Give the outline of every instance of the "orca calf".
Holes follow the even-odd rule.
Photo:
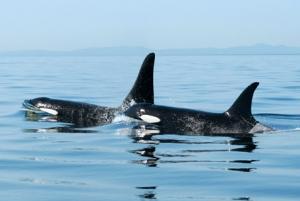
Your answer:
[[[80,102],[71,101],[47,98],[48,97],[41,97],[24,101],[23,106],[30,112],[39,113],[43,113],[48,115],[55,120],[74,124],[80,127],[102,125],[106,124],[111,123],[115,116],[120,113],[125,111],[127,109],[132,105],[136,103],[154,103],[153,78],[153,71],[155,59],[155,53],[150,53],[145,58],[140,70],[137,78],[131,90],[124,100],[121,106],[115,108],[111,107],[107,107],[91,104]]]
[[[189,133],[215,134],[225,134],[248,133],[255,133],[259,132],[270,131],[271,128],[264,126],[255,119],[252,114],[251,109],[253,94],[259,83],[258,82],[254,82],[245,89],[229,109],[223,113],[213,113],[182,108],[162,106],[149,103],[140,103],[132,106],[124,113],[129,117],[144,121],[144,122],[158,125],[160,131],[168,133],[181,133],[185,134]]]

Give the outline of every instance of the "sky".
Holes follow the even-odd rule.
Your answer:
[[[95,47],[144,47],[156,49],[181,48],[231,47],[264,43],[274,45],[300,46],[300,1],[296,0],[189,0],[182,1],[166,0],[46,0],[0,0],[0,51],[44,49],[42,50],[71,50]]]

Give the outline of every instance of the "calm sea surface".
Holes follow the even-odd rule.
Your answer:
[[[163,135],[155,135],[149,140],[138,140],[134,137],[137,131],[126,118],[120,117],[112,124],[100,127],[72,129],[66,124],[58,122],[38,121],[26,117],[21,105],[23,100],[43,96],[85,102],[108,106],[118,106],[130,90],[144,57],[0,57],[0,200],[11,201],[41,201],[68,200],[72,201],[121,200],[253,200],[300,200],[300,56],[229,56],[169,57],[157,55],[154,76],[156,104],[183,107],[215,112],[221,112],[227,109],[247,85],[258,80],[260,84],[254,95],[253,112],[258,120],[275,128],[275,132],[255,135],[251,137]],[[156,150],[151,154],[142,154],[146,148]]]

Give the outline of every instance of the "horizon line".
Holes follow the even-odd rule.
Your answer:
[[[103,49],[142,49],[155,51],[174,50],[185,50],[212,49],[216,49],[221,50],[225,49],[238,48],[242,48],[263,47],[284,48],[300,48],[300,46],[292,46],[280,44],[259,43],[254,43],[256,44],[249,44],[232,46],[222,47],[172,47],[154,48],[143,46],[126,46],[128,45],[120,46],[94,46],[78,48],[70,49],[51,49],[41,48],[25,49],[5,50],[1,50],[0,53],[16,52],[29,51],[40,51],[59,52],[69,52],[82,50]]]

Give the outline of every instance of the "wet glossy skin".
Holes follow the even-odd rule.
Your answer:
[[[121,105],[115,108],[102,106],[80,102],[71,101],[54,99],[43,97],[36,98],[24,101],[23,106],[31,112],[40,113],[44,112],[49,115],[53,115],[56,120],[63,122],[72,123],[79,127],[94,126],[107,124],[112,122],[112,121],[119,112],[122,112],[129,108],[131,104],[136,103],[143,103],[141,102],[154,103],[153,80],[153,73],[155,57],[155,53],[149,53],[145,58],[135,82],[133,86]]]
[[[214,133],[248,133],[256,124],[257,122],[254,118],[250,121],[242,120],[234,116],[230,117],[224,113],[212,113],[194,110],[188,109],[171,107],[155,105],[151,104],[136,104],[124,113],[129,117],[136,118],[142,120],[142,115],[145,114],[159,118],[160,122],[156,123],[161,129],[170,133],[176,133],[180,132],[185,133],[207,133],[205,134]]]
[[[153,123],[159,126],[164,132],[171,133],[198,133],[209,134],[244,133],[254,133],[272,130],[256,121],[251,112],[251,109],[253,94],[259,83],[258,82],[254,82],[247,87],[240,95],[229,109],[223,113],[213,113],[183,108],[169,107],[146,103],[142,103],[136,104],[129,108],[125,113],[129,117],[142,120],[148,123]]]
[[[104,107],[86,103],[71,101],[62,100],[46,98],[41,96],[41,98],[37,98],[29,100],[24,101],[24,107],[34,112],[43,111],[40,109],[45,108],[50,109],[54,111],[57,111],[57,115],[55,115],[57,120],[58,121],[77,124],[75,125],[80,126],[93,126],[106,124],[111,122],[117,113],[118,109],[119,108]]]

